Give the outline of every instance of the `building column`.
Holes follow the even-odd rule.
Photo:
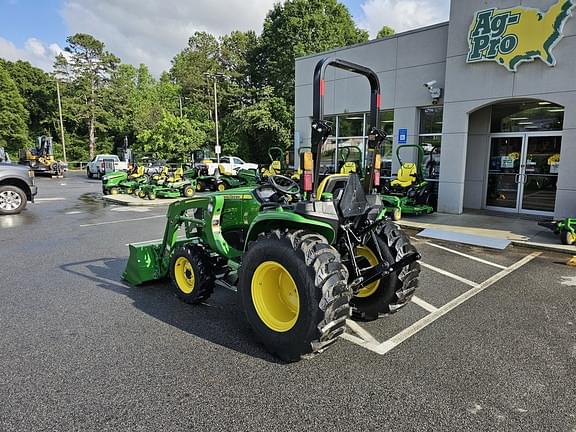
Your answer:
[[[443,213],[458,214],[463,213],[467,147],[468,137],[468,116],[466,107],[462,106],[458,103],[445,103],[444,108],[440,171],[438,201],[438,211]]]
[[[394,132],[392,154],[392,176],[395,176],[400,167],[396,156],[396,152],[399,145],[398,140],[399,129],[404,128],[408,129],[407,144],[417,144],[418,142],[419,129],[418,120],[419,120],[418,109],[413,107],[409,108],[396,108],[394,111]],[[407,150],[401,154],[408,161],[416,161],[418,156],[416,148],[412,153]]]

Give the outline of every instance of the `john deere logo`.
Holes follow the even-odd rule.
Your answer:
[[[529,62],[540,59],[549,66],[553,66],[557,63],[552,50],[562,37],[562,30],[565,23],[571,15],[573,9],[576,5],[576,0],[560,0],[545,12],[531,8],[519,7],[507,9],[489,9],[476,12],[475,17],[469,32],[469,51],[467,62],[471,63],[485,61],[494,61],[515,72],[519,64],[523,62]]]

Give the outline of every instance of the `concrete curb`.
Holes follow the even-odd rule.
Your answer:
[[[120,194],[118,195],[104,195],[103,198],[106,201],[115,204],[127,206],[135,206],[158,207],[162,207],[167,206],[174,202],[179,200],[181,198],[175,198],[171,199],[161,198],[155,200],[143,199],[130,195]]]
[[[539,243],[514,239],[509,239],[512,245],[520,247],[565,254],[569,255],[576,256],[576,246],[569,246],[560,244],[555,244]],[[431,227],[429,223],[425,224],[420,224],[411,220],[411,221],[405,223],[402,220],[395,222],[403,228],[414,230],[418,232]],[[465,227],[458,226],[460,232]],[[437,229],[441,228],[434,228]]]

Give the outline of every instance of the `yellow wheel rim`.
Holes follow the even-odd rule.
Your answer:
[[[576,241],[576,235],[571,233],[572,232],[568,232],[567,239],[567,240],[570,245],[574,244]]]
[[[203,188],[202,184],[198,183],[196,186],[196,190],[198,191],[202,191],[203,189]]]
[[[401,210],[399,208],[395,208],[393,212],[393,220],[395,221],[399,221],[401,218]]]
[[[358,256],[366,258],[370,265],[371,266],[376,266],[379,262],[377,257],[371,249],[365,246],[360,246],[355,250]],[[361,289],[356,295],[356,297],[361,298],[365,298],[370,296],[374,294],[378,289],[380,284],[380,280],[376,280],[378,281],[373,282],[367,286]]]
[[[217,189],[222,192],[226,190],[224,189],[226,189],[224,183],[223,185],[222,183],[218,185]]]
[[[185,193],[186,197],[192,197],[194,194],[194,189],[192,187],[185,189]]]
[[[194,288],[195,284],[195,276],[194,271],[190,262],[186,257],[180,257],[176,260],[175,265],[174,271],[177,287],[185,294],[191,294]]]
[[[118,189],[114,188],[112,188],[110,192],[112,196],[113,195],[118,195]]]
[[[299,316],[300,302],[298,291],[295,283],[289,272],[279,263],[272,261],[267,261],[260,264],[255,271],[252,278],[251,287],[252,300],[256,311],[262,322],[270,329],[277,332],[286,332],[293,328]]]

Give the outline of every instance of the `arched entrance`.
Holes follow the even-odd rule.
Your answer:
[[[564,107],[547,101],[529,100],[517,100],[492,105],[470,115],[471,126],[474,122],[475,116],[479,116],[489,120],[489,132],[486,137],[487,144],[485,161],[482,208],[505,212],[544,215],[550,215],[554,213],[556,201],[558,173],[559,173],[564,113]]]

